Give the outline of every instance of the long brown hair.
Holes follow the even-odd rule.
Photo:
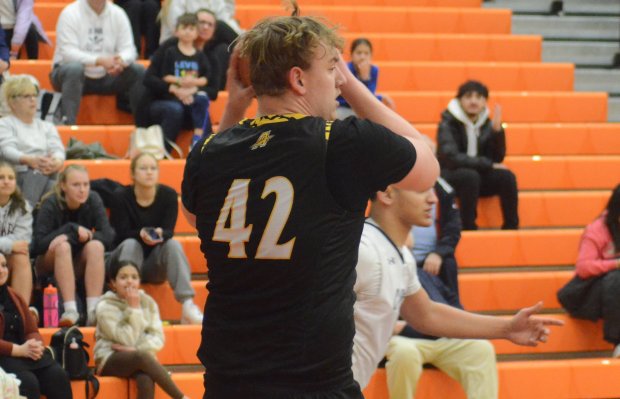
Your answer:
[[[27,211],[26,205],[26,201],[18,185],[16,183],[15,191],[10,195],[10,199],[11,203],[9,207],[9,215],[10,215],[19,210],[21,210],[23,216]],[[9,168],[13,173],[16,179],[17,177],[17,173],[13,165],[9,163],[4,161],[0,161],[0,168]]]
[[[609,200],[606,208],[607,212],[605,219],[605,223],[610,232],[616,253],[620,251],[620,184],[615,187]]]
[[[88,171],[83,165],[75,164],[71,164],[66,166],[60,174],[59,173],[58,179],[52,190],[43,196],[40,202],[42,204],[47,198],[51,196],[55,196],[61,209],[66,209],[67,205],[64,193],[62,190],[61,184],[66,182],[68,174],[73,171],[77,171],[85,173],[88,175]]]

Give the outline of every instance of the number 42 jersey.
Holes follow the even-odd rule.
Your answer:
[[[306,389],[325,389],[350,382],[352,341],[355,332],[353,316],[355,269],[365,210],[370,195],[403,178],[413,166],[416,158],[415,149],[409,141],[374,123],[354,117],[335,121],[295,114],[287,114],[248,119],[197,144],[187,159],[182,188],[183,205],[196,216],[196,225],[208,266],[208,296],[203,324],[202,341],[198,354],[208,373],[216,376],[235,377],[252,384],[276,384],[282,387],[302,386]]]

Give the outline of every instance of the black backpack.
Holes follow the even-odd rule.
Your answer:
[[[61,328],[52,335],[50,344],[52,355],[65,371],[71,380],[85,380],[86,399],[90,399],[89,393],[91,383],[93,387],[93,399],[97,396],[99,389],[99,382],[90,369],[89,370],[88,364],[90,357],[85,347],[89,347],[89,344],[83,341],[83,335],[77,326]]]

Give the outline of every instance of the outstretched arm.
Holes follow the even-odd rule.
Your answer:
[[[401,307],[401,314],[409,324],[417,330],[430,335],[454,338],[505,339],[520,345],[535,346],[540,342],[546,342],[550,333],[548,326],[559,326],[564,325],[562,321],[549,318],[533,316],[542,308],[542,301],[531,307],[522,309],[511,318],[481,315],[464,311],[453,307],[431,301],[424,290],[421,290],[406,298]]]

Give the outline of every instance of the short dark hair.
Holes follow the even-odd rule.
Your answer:
[[[459,99],[468,93],[474,92],[479,94],[485,98],[489,98],[489,92],[487,87],[482,83],[478,81],[473,80],[469,80],[461,85],[458,89],[456,97]]]
[[[194,13],[185,13],[178,17],[176,25],[176,29],[177,29],[182,26],[198,26],[198,18],[196,14]]]

